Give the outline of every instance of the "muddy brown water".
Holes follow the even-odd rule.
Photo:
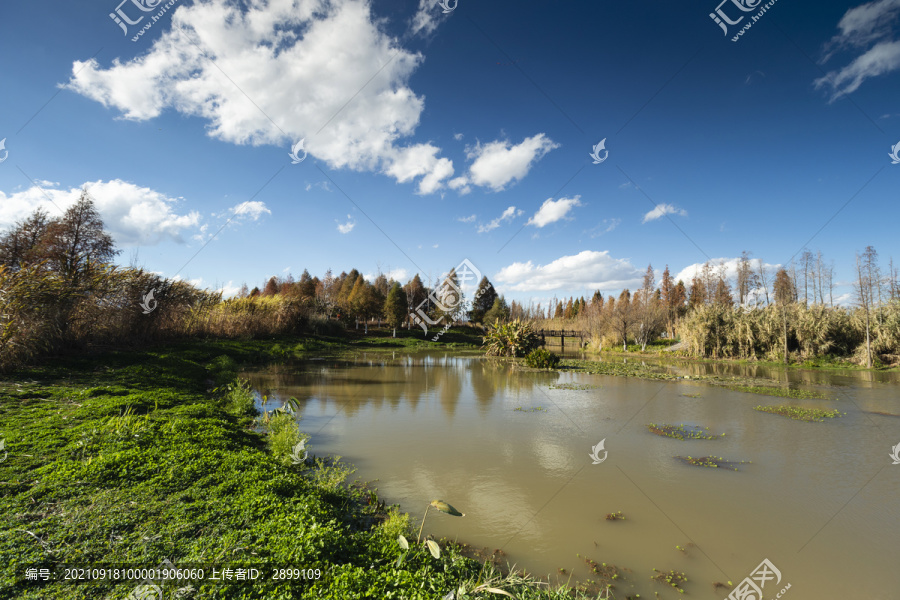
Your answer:
[[[793,400],[737,392],[687,381],[663,382],[587,374],[525,372],[483,357],[435,353],[365,354],[353,360],[311,360],[245,373],[258,393],[269,399],[259,407],[270,410],[292,395],[300,401],[300,430],[312,435],[307,448],[314,454],[340,455],[358,469],[353,477],[374,482],[380,498],[401,505],[417,528],[428,502],[440,498],[467,514],[462,519],[429,510],[425,531],[505,553],[507,561],[556,583],[560,567],[577,580],[592,576],[578,555],[628,569],[616,583],[616,598],[639,593],[641,598],[675,598],[683,595],[650,579],[654,570],[686,572],[685,597],[726,599],[728,590],[713,591],[713,581],[738,583],[766,558],[782,572],[781,583],[768,582],[762,592],[769,600],[790,584],[782,599],[900,599],[900,465],[892,465],[891,448],[900,443],[900,415],[900,405],[900,384],[895,373],[823,372],[712,363],[660,363],[655,366],[681,374],[710,374],[767,377],[801,387],[811,386],[830,395],[834,400]],[[807,423],[753,410],[759,404],[784,404],[841,410],[846,416],[820,423]],[[677,440],[648,433],[650,422],[697,425],[726,436],[713,440]],[[691,466],[673,457],[678,455],[748,461],[736,471]],[[603,439],[607,458],[597,465],[588,454]],[[605,514],[621,510],[626,520],[607,521]],[[561,384],[576,384],[590,389],[553,389]]]

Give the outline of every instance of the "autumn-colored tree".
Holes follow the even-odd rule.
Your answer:
[[[614,310],[612,314],[612,320],[613,330],[622,337],[623,351],[627,351],[627,337],[633,322],[633,309],[631,299],[631,294],[628,289],[624,289],[615,303]]]
[[[384,303],[383,314],[389,325],[393,330],[393,337],[396,337],[396,330],[402,323],[407,314],[408,308],[406,294],[400,284],[395,282],[389,291]]]
[[[727,280],[723,278],[719,278],[717,282],[714,300],[714,304],[721,306],[731,307],[734,303],[731,288]]]
[[[707,293],[704,281],[699,276],[695,276],[692,280],[690,287],[690,293],[688,301],[689,308],[692,310],[704,305],[706,303]]]
[[[563,318],[568,320],[574,318],[573,309],[573,301],[571,296],[567,302],[563,314]]]
[[[297,284],[299,294],[301,298],[309,298],[311,299],[315,297],[315,282],[308,271],[305,268]]]
[[[46,213],[42,209],[38,209],[27,218],[14,224],[12,228],[0,236],[0,266],[5,266],[12,271],[17,271],[23,266],[36,262],[40,259],[39,253],[41,241],[44,237],[51,222]]]
[[[263,296],[273,296],[278,294],[280,289],[276,279],[273,275],[267,282],[262,293]]]
[[[555,307],[553,318],[563,319],[564,315],[564,306],[562,302],[557,301]]]
[[[348,313],[351,311],[350,300],[350,296],[358,279],[360,278],[360,274],[358,270],[354,268],[348,273],[342,273],[340,286],[336,296],[336,302],[339,307]]]
[[[794,282],[786,269],[782,268],[777,271],[774,282],[774,293],[776,305],[778,305],[782,314],[783,330],[783,347],[784,363],[788,364],[788,331],[787,312],[788,306],[797,301],[797,290]]]

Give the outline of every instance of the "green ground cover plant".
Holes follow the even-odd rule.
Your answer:
[[[503,590],[521,599],[571,598],[567,587],[552,590],[532,578],[498,570],[495,565],[465,556],[457,546],[430,541],[397,565],[399,536],[415,536],[407,515],[374,500],[366,485],[347,481],[353,469],[338,457],[317,456],[314,447],[303,447],[307,440],[288,406],[265,415],[257,415],[247,384],[232,377],[237,365],[272,360],[271,341],[188,342],[150,350],[70,357],[8,374],[0,383],[0,438],[4,439],[0,476],[0,599],[39,599],[126,598],[139,582],[74,584],[61,581],[25,581],[25,567],[54,569],[61,564],[120,565],[152,569],[168,559],[178,567],[263,565],[315,569],[321,577],[299,581],[178,584],[184,598],[272,599],[439,598],[454,590],[475,599]],[[292,356],[312,342],[283,338],[277,343]]]

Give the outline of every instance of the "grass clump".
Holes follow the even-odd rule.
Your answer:
[[[729,385],[728,388],[736,391],[796,399],[823,399],[828,400],[832,398],[818,391],[793,388],[770,386],[759,386]]]
[[[663,436],[681,440],[692,439],[705,439],[710,440],[725,436],[724,432],[718,436],[712,434],[706,433],[710,427],[703,428],[696,426],[690,426],[683,424],[679,425],[663,424],[659,425],[652,423],[647,425],[650,432],[660,436]]]
[[[797,420],[809,422],[821,422],[826,418],[835,418],[841,416],[842,413],[836,409],[830,411],[822,409],[814,409],[782,405],[775,405],[771,406],[756,406],[753,410],[775,414]]]
[[[522,407],[517,407],[514,409],[515,411],[528,412],[547,412],[545,411],[547,410],[540,406],[536,406],[538,407],[533,407],[529,409],[526,409]]]
[[[612,513],[608,513],[605,517],[606,520],[614,521],[617,520],[625,520],[625,516],[624,516],[622,511],[617,511]]]
[[[528,367],[540,369],[552,369],[557,368],[560,362],[560,357],[554,353],[542,348],[538,348],[533,350],[525,357],[525,361]]]
[[[559,384],[551,384],[548,389],[573,390],[577,390],[581,391],[595,389],[599,388],[601,386],[590,384],[564,383]]]
[[[233,382],[213,389],[213,393],[217,406],[229,414],[236,417],[244,417],[255,416],[258,412],[255,405],[255,397],[252,391],[249,380],[243,379],[237,379]]]

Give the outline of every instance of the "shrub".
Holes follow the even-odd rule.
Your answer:
[[[486,355],[491,356],[522,357],[538,346],[538,337],[529,323],[517,319],[508,323],[501,323],[497,320],[490,328],[483,339],[483,344],[486,348]]]
[[[525,359],[527,365],[532,368],[545,369],[552,369],[557,367],[560,361],[560,357],[552,352],[542,348],[538,348],[530,352]]]

